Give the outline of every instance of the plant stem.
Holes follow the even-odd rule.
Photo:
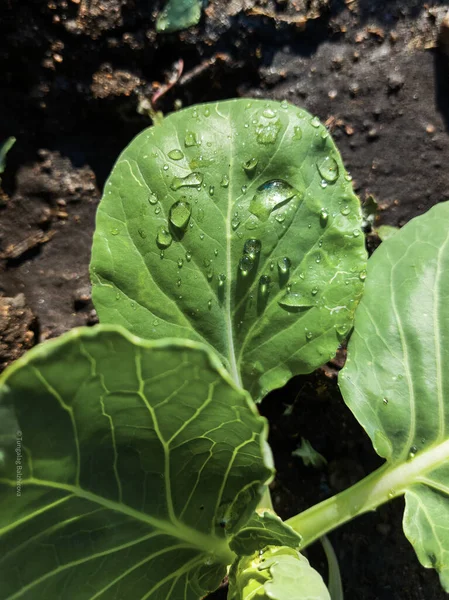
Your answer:
[[[405,489],[391,486],[394,482],[397,469],[385,464],[355,485],[332,497],[287,520],[286,523],[302,536],[301,548],[304,548],[327,533],[359,515],[375,509],[382,504],[403,493]]]
[[[271,495],[269,487],[267,486],[261,499],[258,505],[258,508],[263,509],[268,509],[273,512],[274,512]]]

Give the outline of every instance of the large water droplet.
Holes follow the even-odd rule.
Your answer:
[[[300,126],[295,126],[294,129],[293,139],[296,140],[301,140],[303,135],[303,134],[302,130]]]
[[[277,179],[266,182],[259,187],[251,201],[249,209],[251,213],[258,217],[262,221],[267,221],[271,213],[275,210],[286,204],[294,198],[303,196],[295,188],[285,181]]]
[[[291,261],[288,257],[284,257],[278,260],[278,268],[280,275],[284,276],[288,276],[291,265]]]
[[[253,259],[248,255],[245,255],[240,259],[239,264],[239,268],[241,273],[245,276],[253,269],[254,263]]]
[[[326,182],[330,183],[334,183],[337,181],[339,174],[339,170],[337,162],[332,156],[327,156],[322,159],[318,160],[316,164],[318,170],[321,176]]]
[[[196,187],[202,184],[203,180],[203,175],[198,172],[193,172],[188,175],[184,177],[174,177],[174,178],[171,184],[171,189],[175,191],[183,187]]]
[[[269,288],[271,280],[271,278],[267,275],[262,275],[259,280],[259,293],[262,298],[266,298],[269,292]]]
[[[174,149],[168,152],[168,157],[172,159],[177,161],[183,159],[184,157],[184,155],[182,151],[178,149]]]
[[[258,158],[252,157],[254,158],[251,158],[247,161],[243,163],[243,168],[245,171],[247,175],[253,175],[257,166],[258,162]]]
[[[166,248],[170,246],[172,242],[172,236],[168,229],[164,226],[160,226],[157,232],[157,236],[156,239],[157,245],[161,248]]]
[[[275,118],[277,114],[276,111],[275,111],[271,109],[265,109],[262,114],[266,118],[271,119]]]
[[[315,305],[311,303],[310,299],[306,298],[303,294],[288,291],[278,303],[281,307],[287,310],[298,310],[308,308]]]
[[[157,204],[158,200],[157,196],[153,193],[150,193],[148,200],[151,205],[153,205]]]
[[[181,230],[185,230],[189,222],[191,214],[191,205],[187,202],[182,201],[178,201],[173,204],[170,209],[169,214],[169,219],[171,224],[176,228]]]
[[[329,214],[327,210],[323,208],[322,208],[320,212],[320,223],[322,227],[325,227],[327,225],[329,217]]]
[[[198,138],[195,132],[187,131],[185,135],[184,142],[185,147],[199,146]]]
[[[350,213],[350,209],[348,205],[345,205],[341,207],[340,211],[343,216],[348,216]]]
[[[259,122],[256,126],[256,138],[258,143],[264,145],[269,145],[275,143],[278,135],[281,128],[281,124],[279,119],[274,120],[270,118],[271,119],[264,122]]]
[[[259,239],[249,239],[245,242],[243,250],[244,254],[248,255],[253,261],[260,253],[262,245]]]

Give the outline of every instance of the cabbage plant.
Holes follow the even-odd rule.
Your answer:
[[[254,100],[234,100],[190,108],[165,118],[162,123],[141,133],[120,156],[108,180],[98,212],[91,267],[93,294],[101,325],[78,329],[37,346],[3,373],[0,387],[0,599],[146,600],[198,600],[228,581],[228,600],[324,600],[341,598],[340,586],[331,581],[328,587],[303,554],[308,545],[322,538],[332,568],[335,562],[326,533],[400,495],[405,495],[404,531],[423,566],[437,569],[444,590],[449,592],[449,384],[448,378],[449,294],[448,203],[438,205],[384,242],[366,264],[360,207],[336,146],[317,118],[289,104]],[[340,343],[349,337],[348,360],[338,379],[344,399],[385,461],[382,467],[354,486],[283,522],[273,510],[268,489],[275,473],[264,418],[258,415],[256,402],[295,375],[310,372],[333,357]]]

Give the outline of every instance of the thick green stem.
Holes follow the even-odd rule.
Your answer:
[[[287,520],[287,524],[302,536],[302,543],[300,547],[304,548],[337,527],[352,519],[356,516],[375,509],[382,504],[403,493],[403,490],[391,487],[395,469],[391,469],[387,464],[383,466],[350,488],[314,506],[300,514]]]
[[[268,486],[267,486],[263,495],[258,505],[259,510],[260,509],[268,509],[274,512],[270,490]]]

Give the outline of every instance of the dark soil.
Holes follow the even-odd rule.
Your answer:
[[[159,90],[156,108],[165,112],[195,103],[240,96],[286,99],[318,115],[332,131],[361,199],[372,193],[380,204],[379,222],[399,226],[449,196],[447,160],[449,149],[449,29],[441,24],[449,6],[449,1],[391,0],[211,0],[199,26],[177,34],[157,35],[153,25],[163,2],[145,0],[2,0],[0,23],[0,62],[3,86],[0,101],[0,141],[13,134],[18,140],[8,157],[0,203],[0,329],[0,368],[37,342],[58,335],[75,326],[97,322],[90,298],[88,266],[95,213],[103,183],[121,149],[144,127],[151,124],[146,110]],[[286,518],[360,479],[379,464],[368,440],[340,399],[332,367],[307,377],[297,378],[265,400],[261,409],[271,420],[271,437],[278,473],[273,489],[275,508]],[[402,501],[397,501],[343,527],[331,535],[341,566],[347,600],[443,600],[436,573],[422,569],[401,530]],[[322,472],[307,468],[291,454],[302,435],[330,462]],[[322,553],[317,546],[309,555],[325,571]],[[162,87],[183,71],[176,85]]]

